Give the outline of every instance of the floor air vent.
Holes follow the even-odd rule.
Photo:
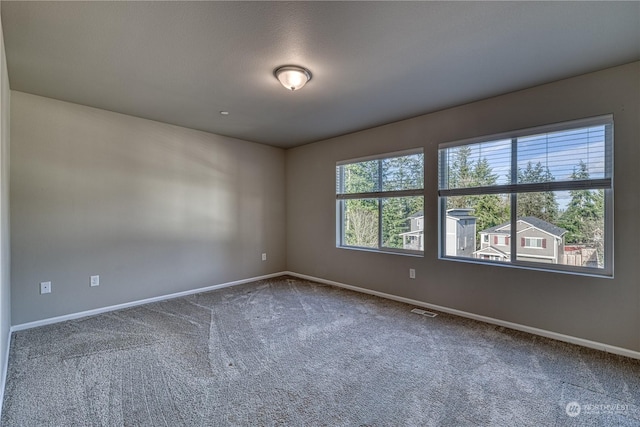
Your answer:
[[[435,313],[420,309],[416,308],[415,308],[410,311],[413,313],[419,314],[428,317],[432,317],[432,318],[437,316],[437,314]]]

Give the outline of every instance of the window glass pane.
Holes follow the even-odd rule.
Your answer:
[[[342,245],[374,248],[378,248],[378,199],[356,199],[342,201],[343,240]]]
[[[605,230],[604,217],[605,210],[604,201],[604,190],[575,189],[577,190],[540,193],[527,193],[518,195],[518,239],[516,243],[517,260],[542,263],[562,264],[581,267],[604,268],[604,234]],[[539,218],[550,212],[556,212],[552,217]],[[524,200],[526,209],[520,204]],[[549,208],[548,203],[553,203],[553,207]]]
[[[412,189],[422,189],[424,180],[423,153],[411,155],[382,159],[382,177],[383,191],[411,190]]]
[[[600,269],[609,276],[613,272],[611,260],[604,258],[612,253],[612,236],[605,235],[613,223],[612,207],[605,204],[605,196],[612,191],[612,175],[613,125],[610,117],[591,118],[574,124],[568,123],[550,126],[545,129],[561,129],[542,133],[540,129],[520,132],[509,139],[439,149],[439,194],[443,209],[447,213],[440,226],[444,241],[440,253],[445,256],[470,257],[519,263],[531,262],[570,267],[561,270],[570,271]],[[460,219],[451,217],[455,214],[475,217],[476,232],[475,247],[470,256],[468,246],[461,238],[464,234]],[[510,215],[511,199],[517,200],[513,224]],[[512,157],[516,164],[509,167]],[[510,194],[491,194],[504,191]]]
[[[453,147],[439,150],[441,172],[439,174],[440,179],[439,188],[444,189],[466,188],[510,184],[511,156],[511,140],[507,139]]]
[[[424,244],[422,238],[423,218],[417,219],[418,214],[423,211],[423,196],[413,196],[424,188],[424,157],[422,151],[413,150],[402,152],[391,153],[386,157],[378,157],[371,159],[336,165],[336,193],[338,220],[339,246],[345,246],[376,249],[391,252],[401,252],[407,250],[421,250]]]
[[[510,197],[505,194],[490,195],[457,196],[445,198],[446,207],[444,250],[445,255],[499,261],[510,261],[509,235],[510,231]]]
[[[561,209],[558,224],[567,231],[565,235],[565,248],[562,264],[600,268],[604,268],[605,228],[605,190],[600,189],[594,190],[581,189],[563,192],[564,197],[560,197]]]
[[[585,179],[596,179],[605,177],[605,125],[582,128],[518,138],[518,183],[533,183]]]
[[[338,184],[337,193],[349,194],[379,191],[379,160],[367,161],[337,166]]]
[[[540,220],[555,223],[559,215],[560,203],[559,197],[564,197],[564,192],[556,192],[550,191],[548,192],[541,192],[519,193],[517,199],[517,217],[534,217]]]
[[[383,246],[388,248],[414,250],[424,251],[424,228],[423,197],[396,197],[392,198],[383,199],[382,210],[382,226]]]

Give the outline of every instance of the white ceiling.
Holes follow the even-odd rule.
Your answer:
[[[640,59],[640,2],[203,2],[1,2],[1,9],[11,89],[271,145],[290,147],[569,77]],[[288,92],[273,78],[273,70],[283,64],[299,64],[311,69],[314,78],[300,91]],[[219,115],[220,110],[230,111],[230,116]]]

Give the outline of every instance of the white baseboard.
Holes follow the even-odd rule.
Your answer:
[[[190,295],[238,285],[256,281],[285,275],[287,272],[279,272],[266,275],[244,279],[236,281],[189,290],[150,298],[99,308],[35,321],[11,326],[11,332],[19,331],[37,327],[85,317],[136,306]]]
[[[628,349],[588,340],[532,327],[463,311],[420,301],[371,290],[311,276],[288,271],[286,274],[296,277],[308,280],[339,287],[384,298],[439,311],[471,319],[512,329],[577,345],[627,357],[635,359],[640,359],[640,352],[635,351]]]
[[[628,349],[562,334],[537,328],[480,315],[416,300],[376,291],[316,277],[289,271],[283,271],[266,275],[190,290],[96,309],[15,325],[11,327],[11,332],[18,331],[80,318],[117,310],[154,302],[166,300],[223,288],[284,275],[288,275],[316,282],[335,286],[359,292],[451,314],[545,337],[610,353],[624,356],[640,360],[640,352]],[[6,376],[9,348],[7,344],[7,357],[3,369]],[[1,385],[0,393],[4,393],[4,384]],[[12,335],[9,334],[9,342]]]
[[[4,399],[4,395],[7,376],[8,372],[9,352],[11,340],[11,332],[8,333],[7,341],[5,349],[5,355],[4,362],[2,368],[2,374],[0,384],[0,421],[2,418],[2,411]]]

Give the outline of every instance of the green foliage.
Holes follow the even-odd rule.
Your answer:
[[[423,188],[424,176],[424,167],[423,154],[415,154],[413,155],[389,158],[381,161],[382,187],[382,191],[391,191],[400,190],[419,189]]]
[[[449,175],[449,188],[466,188],[496,185],[498,176],[493,171],[485,157],[475,161],[470,160],[471,148],[467,146],[461,146],[455,152]],[[479,231],[509,221],[509,206],[508,199],[499,195],[466,195],[447,198],[447,210],[457,208],[470,208],[474,209],[473,215],[477,217],[476,222],[476,229]]]
[[[604,190],[579,189],[570,191],[571,200],[564,212],[560,212],[555,193],[551,191],[518,193],[517,198],[517,217],[532,216],[567,229],[564,242],[597,249],[600,264],[602,264],[604,252]],[[448,188],[470,188],[496,185],[497,179],[488,161],[484,158],[473,161],[471,147],[462,145],[451,152],[452,158],[448,172]],[[473,214],[476,218],[476,229],[480,231],[510,221],[510,203],[509,196],[491,194],[447,197],[447,209],[462,208],[473,209]],[[517,182],[522,184],[551,182],[555,179],[549,169],[540,162],[534,163],[529,161],[524,168],[517,168]],[[571,175],[572,180],[589,180],[588,166],[581,160]]]
[[[340,181],[343,188],[339,189],[339,192],[350,194],[355,193],[371,192],[377,190],[379,169],[377,160],[372,161],[349,164],[338,167],[338,174],[340,174],[340,168],[342,169],[342,176]]]
[[[401,233],[409,231],[410,227],[409,217],[423,210],[423,196],[414,197],[395,197],[383,199],[354,199],[343,202],[345,208],[344,217],[344,243],[348,245],[366,247],[378,247],[379,203],[382,203],[382,238],[381,247],[402,248],[403,244]],[[339,192],[350,194],[383,191],[394,191],[416,189],[422,189],[424,180],[424,163],[422,154],[410,155],[343,165],[337,168]]]
[[[359,199],[357,200],[348,200],[344,201],[344,243],[350,246],[367,247],[374,248],[378,247],[378,215],[377,200],[365,199]]]
[[[395,198],[388,198],[383,201],[382,214],[382,243],[383,247],[398,248],[403,248],[403,240],[400,234],[410,230],[410,216],[423,211],[423,197],[399,197]],[[423,188],[424,176],[424,163],[422,154],[397,157],[381,160],[383,191],[391,191],[417,189]]]
[[[560,219],[560,225],[568,231],[566,238],[566,242],[580,244],[597,245],[602,239],[597,236],[603,233],[604,221],[604,190],[599,190],[580,189],[570,191],[571,199],[566,209]],[[579,166],[573,172],[571,176],[571,180],[582,180],[589,179],[589,175],[586,164],[580,160]]]
[[[405,232],[410,231],[410,216],[419,212],[423,212],[423,197],[400,197],[398,198],[388,198],[383,201],[382,231],[383,239],[383,246],[391,248],[403,248],[403,240],[400,234]]]
[[[518,201],[517,203],[518,209],[517,213],[518,217],[531,216],[541,219],[550,223],[554,223],[557,219],[559,209],[554,192],[542,192],[522,193],[518,194]],[[532,183],[549,182],[555,179],[547,167],[543,167],[540,161],[535,164],[528,162],[525,169],[518,169],[518,183]]]

